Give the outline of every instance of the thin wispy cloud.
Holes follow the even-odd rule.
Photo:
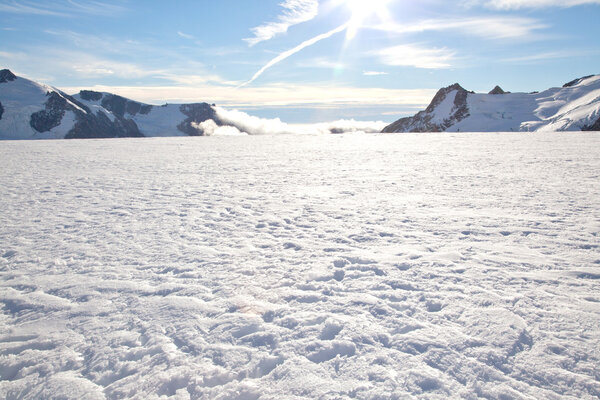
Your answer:
[[[302,23],[312,20],[317,16],[319,7],[318,0],[286,0],[279,5],[284,9],[283,13],[278,17],[277,21],[267,23],[251,29],[251,31],[254,35],[253,37],[244,39],[251,47],[261,42],[269,40],[278,35],[286,33],[290,27]]]
[[[66,17],[70,15],[70,14],[64,12],[58,11],[50,6],[46,5],[42,3],[28,2],[7,1],[0,3],[0,12],[23,14],[37,15],[54,16]]]
[[[387,72],[375,71],[363,71],[363,75],[366,76],[377,76],[388,75],[388,73]]]
[[[285,51],[274,58],[270,61],[264,66],[248,81],[242,84],[241,87],[250,84],[262,75],[265,71],[284,60],[308,47],[328,38],[347,29],[350,23],[346,23],[330,31],[312,38],[289,50]]]
[[[555,59],[560,59],[585,56],[592,54],[590,51],[566,50],[560,50],[558,51],[552,51],[540,53],[530,54],[524,56],[507,58],[500,60],[507,63],[525,64],[523,63],[535,63],[542,62]]]
[[[451,63],[455,57],[454,51],[446,48],[426,48],[413,44],[406,44],[386,48],[372,52],[372,55],[378,56],[381,63],[391,66],[395,66],[412,67],[424,69],[443,69],[452,67]]]
[[[162,68],[166,65],[176,64],[201,70],[204,65],[196,61],[192,63],[193,57],[189,53],[180,51],[175,47],[165,47],[161,43],[147,39],[143,41],[105,34],[87,34],[66,30],[45,30],[44,34],[52,36],[52,45],[42,50],[32,48],[32,55],[40,51],[44,53],[52,51],[65,54],[74,53],[86,55],[92,54],[99,59],[115,60],[121,62],[133,61],[137,63],[151,63],[146,59],[149,54],[161,57],[161,63],[152,60],[156,68]],[[78,63],[79,59],[74,59],[74,64]],[[216,52],[211,49],[211,55]]]
[[[600,0],[468,0],[463,3],[468,6],[482,5],[489,8],[504,10],[509,10],[527,8],[561,7],[565,8],[589,4],[600,4]]]
[[[336,69],[343,69],[348,66],[342,62],[334,61],[324,57],[320,57],[316,58],[302,60],[296,63],[296,66],[300,68],[308,68],[315,69],[313,68],[331,69],[335,70]]]
[[[533,18],[519,17],[494,16],[492,17],[476,17],[462,18],[432,19],[400,24],[388,21],[373,25],[366,25],[362,28],[385,31],[389,33],[403,34],[418,33],[429,31],[460,31],[471,36],[476,36],[488,39],[506,39],[533,40],[540,37],[537,32],[549,27]],[[424,49],[414,45],[402,45],[385,48],[376,52],[383,64],[394,66],[409,66],[427,69],[439,69],[451,67],[455,53],[445,48]],[[308,40],[295,47],[280,54],[260,69],[249,81],[245,82],[242,86],[252,83],[270,68],[291,56],[310,46],[339,32],[350,29],[351,21],[331,31]]]
[[[517,39],[521,40],[534,38],[538,31],[548,28],[548,25],[542,23],[536,19],[524,17],[510,17],[500,16],[498,17],[477,17],[461,18],[431,19],[408,23],[401,24],[391,23],[368,26],[369,29],[381,30],[387,32],[400,34],[421,33],[429,31],[459,31],[470,35],[488,39]]]
[[[67,0],[67,7],[80,13],[95,15],[113,16],[127,11],[127,8],[123,7],[123,6],[101,1],[85,0]]]
[[[179,31],[178,30],[177,35],[185,39],[187,39],[192,40],[196,38],[193,35],[185,33],[181,31]]]
[[[170,64],[156,65],[133,60],[125,60],[109,55],[96,55],[89,52],[62,48],[30,48],[20,52],[12,52],[0,51],[0,65],[10,65],[13,69],[26,72],[34,65],[44,64],[44,73],[60,76],[66,74],[72,79],[98,81],[104,82],[116,79],[121,80],[152,81],[159,82],[163,84],[188,86],[192,87],[209,84],[236,87],[240,82],[230,81],[213,72],[212,73],[201,63],[189,60],[179,59]]]
[[[122,6],[100,1],[83,1],[67,0],[50,2],[46,1],[19,1],[12,0],[0,2],[0,12],[45,16],[66,17],[71,17],[80,14],[85,14],[103,16],[114,16],[124,12],[128,9]]]

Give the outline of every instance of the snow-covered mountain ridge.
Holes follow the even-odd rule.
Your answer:
[[[526,93],[509,93],[496,86],[489,94],[481,94],[467,91],[458,83],[439,90],[427,109],[411,117],[403,118],[384,128],[383,133],[398,132],[433,132],[448,131],[452,132],[463,131],[479,132],[502,131],[565,131],[600,130],[600,75],[592,75],[571,81],[559,88],[552,88],[542,92]]]
[[[84,90],[72,97],[56,88],[38,83],[15,75],[7,69],[0,70],[0,139],[29,139],[84,138],[138,137],[151,136],[200,136],[205,134],[200,124],[211,119],[219,126],[223,125],[213,107],[206,103],[154,106],[133,101],[117,95]]]

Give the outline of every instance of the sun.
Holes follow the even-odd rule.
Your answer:
[[[351,11],[351,16],[346,33],[346,39],[349,41],[355,37],[358,31],[366,21],[375,17],[380,21],[386,21],[391,17],[388,8],[389,4],[394,0],[345,0],[344,3]]]

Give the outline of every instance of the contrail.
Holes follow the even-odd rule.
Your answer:
[[[239,88],[245,86],[255,81],[259,77],[267,70],[278,63],[284,60],[302,50],[307,47],[311,46],[320,41],[328,38],[332,36],[337,33],[341,32],[345,30],[349,27],[350,23],[350,21],[326,33],[319,35],[308,40],[304,42],[292,49],[286,51],[282,53],[273,59],[269,62],[263,67],[248,81],[237,87]]]

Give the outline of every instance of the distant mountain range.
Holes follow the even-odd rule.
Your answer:
[[[114,94],[84,90],[71,96],[58,89],[17,76],[6,68],[0,71],[0,139],[99,138],[161,136],[204,136],[203,126],[231,126],[244,132],[244,126],[237,127],[235,122],[221,120],[213,104],[202,103],[156,106],[140,103]],[[527,131],[600,130],[600,74],[577,79],[566,84],[561,88],[554,88],[538,93],[506,93],[497,85],[489,94],[478,94],[467,91],[458,84],[441,89],[427,108],[413,117],[403,118],[386,127],[382,132],[413,132],[470,131],[482,132],[495,131]],[[339,133],[334,128],[330,133]]]
[[[400,132],[440,132],[444,131],[459,132],[556,131],[576,131],[589,130],[600,131],[600,75],[593,75],[571,81],[560,88],[552,88],[542,92],[526,93],[507,93],[498,86],[487,94],[479,94],[465,90],[458,83],[439,90],[428,107],[414,116],[401,119],[384,128],[383,133]]]
[[[100,138],[160,136],[201,136],[205,134],[199,124],[211,119],[219,126],[223,125],[212,106],[206,103],[155,106],[136,102],[114,94],[91,91],[84,91],[72,96],[52,87],[14,75],[10,70],[0,70],[0,139]]]

